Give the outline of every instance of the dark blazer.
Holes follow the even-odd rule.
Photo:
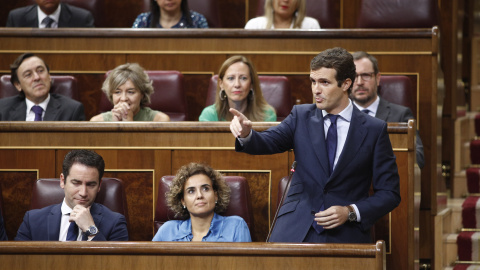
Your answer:
[[[3,217],[1,211],[0,212],[0,241],[4,241],[8,240],[8,238],[6,234],[4,223]]]
[[[415,119],[411,110],[407,107],[400,105],[388,102],[387,100],[380,98],[379,104],[377,110],[375,117],[388,122],[408,122],[409,119]],[[424,167],[425,163],[423,145],[422,141],[417,130],[416,135],[416,157],[418,166],[422,169]]]
[[[94,27],[94,19],[92,14],[88,11],[84,9],[80,8],[65,3],[61,3],[61,10],[59,18],[58,27]],[[31,28],[39,27],[38,19],[37,4],[28,6],[15,9],[9,12],[6,27],[33,27]]]
[[[47,106],[43,121],[85,121],[85,116],[83,105],[79,102],[64,96],[50,92],[50,100]],[[0,121],[26,121],[26,105],[25,98],[18,95],[1,99],[0,100]]]
[[[294,150],[297,167],[292,179],[289,191],[279,212],[275,227],[272,232],[270,242],[302,242],[312,225],[314,217],[312,213],[317,213],[323,203],[325,209],[335,205],[345,206],[351,204],[356,204],[361,216],[361,222],[348,222],[336,228],[321,231],[327,243],[368,243],[372,241],[370,234],[370,228],[377,220],[391,211],[400,203],[399,184],[399,177],[394,155],[387,131],[387,124],[383,121],[366,115],[353,106],[353,113],[344,147],[335,168],[330,177],[328,175],[328,160],[322,112],[313,104],[295,105],[289,116],[277,126],[271,128],[263,132],[253,132],[250,140],[243,147],[236,139],[236,151],[241,151],[252,154],[271,154],[284,152],[290,149]],[[375,194],[369,197],[369,190],[372,183]]]
[[[59,239],[61,216],[61,204],[56,204],[39,209],[29,210],[25,215],[15,238],[15,240],[24,241],[58,241]],[[100,232],[91,240],[96,241],[128,241],[128,234],[126,221],[124,216],[109,209],[101,204],[95,203],[90,207],[90,212],[97,227]]]

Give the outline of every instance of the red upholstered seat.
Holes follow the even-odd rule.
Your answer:
[[[190,9],[204,15],[207,20],[210,29],[211,28],[222,28],[222,26],[219,14],[219,5],[218,0],[188,0],[188,4]]]
[[[390,102],[408,107],[413,111],[414,117],[416,114],[416,107],[413,98],[414,93],[412,83],[410,79],[406,76],[400,76],[382,75],[380,81],[378,89],[378,93],[380,97]]]
[[[208,22],[209,28],[221,28],[222,26],[219,13],[219,5],[218,0],[188,0],[189,9],[197,12],[205,16]],[[153,0],[143,0],[141,4],[143,12],[150,12],[150,3]]]
[[[51,91],[49,92],[60,94],[71,98],[79,101],[79,95],[77,87],[77,81],[75,77],[71,76],[51,76],[52,82],[53,80]],[[4,75],[0,77],[0,98],[3,98],[11,96],[18,95],[18,91],[10,81],[10,75]]]
[[[315,18],[319,23],[321,28],[340,28],[340,1],[336,0],[306,0],[306,15],[310,17]],[[265,0],[259,0],[257,7],[257,16],[264,16],[264,10]]]
[[[475,139],[477,140],[472,140],[470,143],[470,153],[471,163],[474,164],[480,164],[480,139]]]
[[[95,202],[102,204],[111,210],[118,213],[123,214],[128,222],[128,215],[126,197],[122,181],[116,178],[106,178],[102,178],[100,191],[97,195]],[[64,191],[60,186],[60,178],[51,178],[49,179],[38,179],[34,184],[31,201],[30,209],[39,209],[54,204],[61,203],[64,197]]]
[[[472,167],[468,168],[467,167],[466,173],[467,185],[467,189],[469,193],[480,193],[480,168]]]
[[[363,28],[430,28],[438,24],[438,5],[437,0],[366,0],[362,0],[356,27]]]
[[[94,23],[95,27],[106,27],[105,14],[105,9],[104,7],[105,5],[103,0],[63,0],[60,2],[66,3],[70,5],[85,9],[91,12],[94,18]],[[31,4],[35,4],[35,0],[30,0]]]
[[[154,92],[150,97],[152,102],[147,106],[154,110],[162,111],[170,117],[171,121],[185,121],[187,117],[187,113],[186,94],[185,95],[183,76],[179,71],[145,71],[153,82]],[[98,113],[109,111],[113,108],[113,106],[108,99],[105,94],[102,94],[98,108]],[[109,74],[109,70],[105,77]]]
[[[242,217],[248,225],[253,240],[254,235],[253,234],[254,228],[253,211],[251,201],[249,188],[247,180],[243,177],[239,176],[224,176],[225,181],[231,190],[231,195],[230,202],[226,211],[220,214],[224,216],[229,216],[236,215]],[[179,220],[174,215],[174,213],[168,208],[164,194],[168,191],[174,176],[163,176],[158,186],[158,196],[155,209],[154,226],[155,233],[167,220]]]
[[[268,103],[275,108],[277,116],[277,121],[281,121],[287,117],[290,113],[293,106],[290,87],[289,85],[288,78],[284,76],[259,76],[260,86],[261,87],[263,96]],[[206,102],[206,106],[214,104],[218,79],[218,75],[211,76],[211,78],[208,90]]]

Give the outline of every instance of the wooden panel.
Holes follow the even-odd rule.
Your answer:
[[[5,162],[0,164],[15,165],[17,169],[34,169],[51,172],[40,177],[58,177],[64,155],[71,149],[85,148],[94,150],[104,157],[108,176],[115,176],[127,182],[126,190],[129,207],[129,222],[144,232],[132,232],[133,237],[142,241],[150,241],[153,231],[151,219],[153,215],[153,205],[156,200],[158,184],[162,176],[175,174],[179,167],[189,162],[204,162],[225,173],[244,175],[249,181],[254,206],[255,236],[257,241],[264,240],[275,211],[272,202],[277,202],[278,181],[289,172],[290,165],[294,158],[291,151],[275,155],[255,156],[234,152],[234,140],[229,129],[229,123],[223,122],[206,123],[190,122],[164,123],[127,123],[51,122],[37,123],[15,122],[0,122],[0,156]],[[389,133],[399,170],[402,201],[399,207],[391,213],[390,221],[377,223],[379,237],[388,241],[387,261],[390,269],[411,269],[418,256],[418,238],[415,238],[415,232],[418,228],[419,189],[420,181],[414,177],[415,164],[414,131],[415,122],[409,123],[389,123]],[[256,122],[253,127],[260,132],[277,123]],[[21,160],[20,156],[36,162],[32,163],[16,162]],[[37,163],[44,160],[45,153],[50,153],[49,162]],[[28,198],[9,196],[15,200],[22,200],[23,205]],[[20,224],[22,212],[12,223]],[[6,157],[13,158],[13,162]]]
[[[3,197],[4,223],[8,239],[13,240],[22,221],[26,211],[30,209],[30,201],[33,183],[38,179],[38,170],[8,170],[0,169],[0,185],[2,193],[1,196]]]
[[[160,244],[153,242],[47,242],[1,242],[0,247],[0,259],[5,269],[64,269],[66,264],[71,269],[198,269],[313,269],[319,268],[328,269],[350,269],[357,268],[377,270],[385,269],[385,257],[384,242],[378,242],[374,244],[289,244],[255,243],[164,242]]]

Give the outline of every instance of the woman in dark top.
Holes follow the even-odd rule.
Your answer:
[[[151,0],[150,5],[150,12],[143,13],[138,16],[133,24],[132,28],[208,28],[208,24],[206,18],[201,14],[189,9],[187,0]]]

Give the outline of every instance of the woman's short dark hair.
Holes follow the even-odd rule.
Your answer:
[[[221,213],[225,211],[230,201],[230,188],[225,182],[223,176],[217,171],[205,164],[195,163],[189,163],[189,164],[182,166],[177,172],[170,186],[170,190],[165,194],[168,207],[175,213],[175,216],[185,219],[189,218],[189,213],[187,209],[183,207],[181,200],[183,199],[184,195],[185,184],[190,177],[201,174],[207,176],[212,182],[212,188],[216,193],[218,198],[214,210],[215,213]]]

